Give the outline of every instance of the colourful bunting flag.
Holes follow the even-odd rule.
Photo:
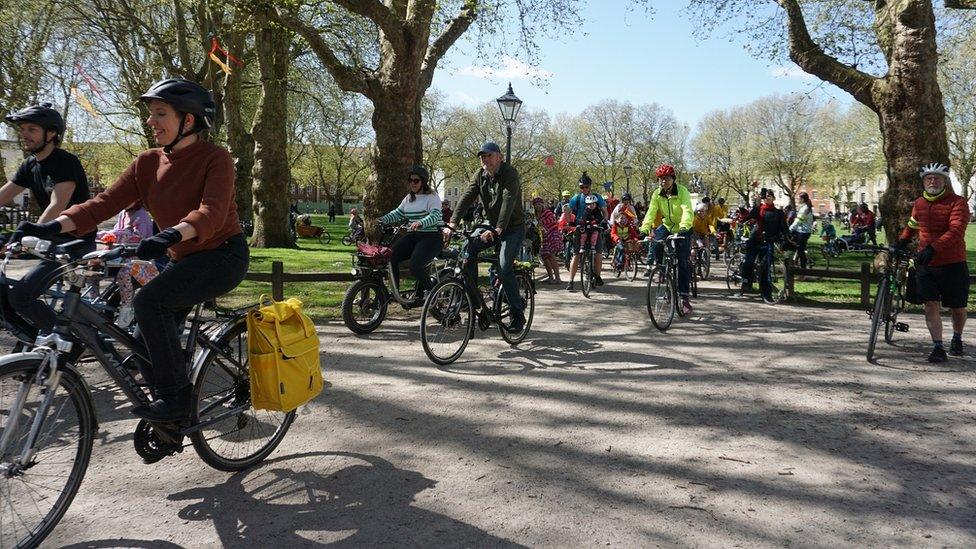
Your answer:
[[[84,109],[88,112],[95,118],[99,118],[100,114],[94,107],[89,100],[85,97],[83,93],[75,87],[71,87],[70,91],[75,98],[76,102]]]

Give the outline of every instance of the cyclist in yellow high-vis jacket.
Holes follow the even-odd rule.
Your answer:
[[[689,291],[690,277],[689,268],[690,246],[690,230],[693,224],[694,215],[692,207],[691,196],[687,188],[676,183],[675,168],[669,164],[662,164],[655,172],[661,186],[654,191],[649,200],[648,208],[640,232],[653,236],[654,240],[662,242],[669,234],[677,234],[685,238],[676,241],[675,249],[678,256],[678,291],[682,298],[683,315],[692,312]],[[663,257],[663,244],[655,244],[654,249],[655,258]],[[661,223],[657,228],[653,226],[659,212],[662,216]]]

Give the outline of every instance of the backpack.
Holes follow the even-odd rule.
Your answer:
[[[252,405],[255,409],[275,410],[288,412],[309,401],[321,392],[324,382],[320,368],[318,335],[309,317],[302,313],[302,302],[294,298],[277,302],[261,296],[261,306],[248,312],[247,318],[250,385]]]

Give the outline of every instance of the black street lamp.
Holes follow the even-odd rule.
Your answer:
[[[633,170],[632,166],[628,164],[623,167],[626,179],[626,193],[630,195],[630,177]]]
[[[507,132],[506,162],[511,163],[511,145],[512,129],[522,104],[522,101],[514,94],[511,83],[509,83],[507,93],[496,100],[501,112],[502,118],[505,123]]]

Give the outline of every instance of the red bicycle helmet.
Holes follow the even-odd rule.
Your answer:
[[[655,173],[657,178],[668,177],[676,178],[675,170],[673,166],[666,163],[661,165],[657,168]]]

